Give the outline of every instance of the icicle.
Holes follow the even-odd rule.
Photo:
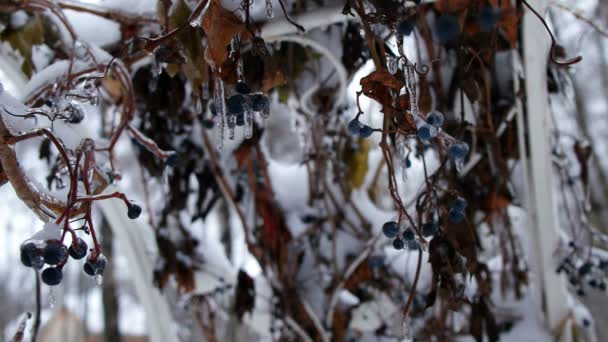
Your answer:
[[[412,323],[410,318],[406,316],[403,322],[403,342],[412,342],[414,337]]]
[[[237,60],[237,66],[236,70],[237,74],[237,79],[239,80],[243,80],[243,66],[242,59],[240,56],[240,37],[237,35],[232,38],[230,46],[230,57],[231,57],[235,54],[239,53],[239,56]]]
[[[56,303],[56,297],[53,290],[53,289],[52,285],[49,289],[48,299],[49,307],[53,309]]]
[[[387,66],[389,73],[394,75],[397,72],[398,68],[398,59],[394,57],[389,55],[388,57],[387,55]]]
[[[214,99],[214,103],[216,108],[217,114],[217,120],[220,121],[215,124],[218,128],[217,145],[217,149],[220,150],[223,148],[224,138],[224,132],[226,124],[226,107],[224,95],[224,85],[222,79],[216,76],[215,80]]]
[[[203,112],[202,100],[201,99],[197,97],[195,100],[195,111],[198,115],[199,114]]]
[[[411,64],[407,64],[404,70],[405,74],[406,86],[409,96],[411,106],[411,110],[412,114],[416,117],[420,114],[418,107],[416,90],[415,85],[415,71],[412,69],[414,68]]]
[[[269,19],[274,17],[274,10],[272,2],[272,0],[266,0],[266,14]]]
[[[228,138],[231,140],[233,140],[235,135],[236,117],[236,115],[234,114],[229,114],[227,118],[227,124],[228,134]]]
[[[248,139],[252,137],[253,133],[253,114],[251,109],[247,108],[245,111],[244,116],[244,123],[245,121],[244,132],[245,138]]]
[[[95,281],[98,286],[101,286],[103,283],[103,275],[98,273],[98,274],[95,275]]]
[[[202,25],[203,20],[205,11],[201,11],[201,13],[196,17],[191,20],[189,24],[193,27],[201,27]]]

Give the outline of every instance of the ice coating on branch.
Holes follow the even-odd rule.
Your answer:
[[[10,115],[9,113],[16,115],[22,115],[27,112],[28,108],[6,91],[2,91],[0,95],[0,115],[4,124],[11,134],[17,135],[17,134],[31,130],[35,128],[35,120],[24,120],[23,118]]]
[[[217,130],[217,140],[216,145],[218,150],[222,150],[224,143],[224,133],[227,119],[226,116],[226,107],[224,93],[224,86],[223,82],[220,77],[216,77],[214,85],[215,85],[214,94],[214,103],[217,113],[216,120],[220,122],[216,122]]]
[[[274,17],[274,10],[272,2],[272,0],[266,0],[265,3],[266,15],[269,19]]]
[[[244,129],[244,134],[246,139],[248,139],[252,137],[253,133],[253,114],[251,109],[250,108],[246,108],[244,114],[244,124],[245,122]]]
[[[41,241],[52,240],[56,240],[60,238],[61,234],[61,227],[54,222],[50,221],[45,223],[42,230],[37,231],[29,240],[36,240]]]

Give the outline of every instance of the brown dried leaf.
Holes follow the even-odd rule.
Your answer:
[[[222,7],[218,0],[212,0],[204,17],[202,26],[207,36],[208,42],[208,46],[205,52],[205,59],[212,65],[221,66],[228,57],[227,47],[234,36],[239,34],[244,31],[245,26],[238,17],[231,12]]]
[[[404,86],[403,82],[399,81],[386,71],[382,70],[373,72],[369,75],[361,79],[360,83],[362,87],[363,94],[370,98],[375,100],[384,106],[390,107],[392,102],[392,98],[389,91],[391,89],[398,91]]]

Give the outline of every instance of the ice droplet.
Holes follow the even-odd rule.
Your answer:
[[[206,12],[201,11],[201,13],[196,17],[191,20],[189,24],[193,27],[198,27],[202,26],[204,15],[202,15]]]
[[[95,277],[95,281],[98,286],[101,286],[103,283],[103,275],[101,274],[96,274]]]
[[[253,114],[251,110],[247,109],[244,114],[245,115],[244,119],[245,123],[244,132],[245,138],[248,139],[252,137],[253,133]]]
[[[215,85],[214,94],[214,103],[216,108],[218,124],[216,124],[218,130],[217,139],[217,149],[220,150],[223,148],[224,138],[224,132],[226,124],[226,107],[224,95],[224,85],[222,79],[216,76],[214,87]]]
[[[411,320],[408,315],[408,317],[405,317],[404,321],[403,322],[403,342],[413,342],[413,339],[414,335]]]
[[[387,56],[387,67],[390,74],[394,74],[397,72],[398,68],[398,59],[392,56]]]
[[[52,285],[49,289],[48,300],[49,306],[50,308],[54,308],[56,303],[56,297],[54,293],[54,291]]]
[[[273,18],[274,16],[274,10],[272,2],[272,0],[266,0],[265,5],[266,3],[266,14],[268,18]]]

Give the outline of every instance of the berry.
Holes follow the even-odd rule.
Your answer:
[[[383,234],[388,238],[394,238],[398,235],[399,231],[399,225],[398,223],[393,221],[389,221],[384,224],[382,228]]]
[[[61,282],[62,278],[62,273],[61,269],[54,267],[49,267],[44,270],[41,275],[42,281],[46,284],[50,286],[58,285]]]
[[[434,222],[430,222],[422,225],[422,228],[421,228],[423,236],[428,237],[436,234],[436,233],[438,229],[438,225]]]
[[[404,231],[402,235],[404,240],[410,240],[410,241],[415,239],[415,235],[414,231],[410,228],[409,228],[405,230]]]
[[[578,270],[579,275],[582,276],[583,276],[590,273],[592,269],[593,265],[591,262],[587,262],[581,266]]]
[[[241,94],[246,95],[244,94],[249,94],[251,91],[250,87],[244,82],[243,81],[239,81],[234,87],[235,91]]]
[[[412,240],[408,242],[408,248],[411,250],[418,250],[420,247],[420,245],[418,241],[416,240]]]
[[[448,212],[448,218],[449,222],[454,223],[459,223],[463,221],[465,217],[464,212],[459,210],[451,209]]]
[[[349,122],[348,125],[348,130],[350,134],[355,135],[359,135],[362,127],[363,126],[359,121],[357,118],[355,118]]]
[[[169,155],[165,160],[165,164],[168,166],[172,167],[176,166],[178,161],[178,157],[177,153],[174,152],[170,154]]]
[[[464,159],[467,155],[469,151],[469,145],[463,142],[464,143],[456,143],[449,146],[447,153],[449,158],[453,160],[460,160]]]
[[[208,129],[212,129],[215,125],[215,124],[214,120],[208,119],[203,119],[202,122],[203,126]]]
[[[88,247],[85,241],[80,238],[78,238],[76,243],[72,243],[68,250],[71,257],[77,260],[85,257],[87,253]]]
[[[244,114],[237,114],[236,117],[236,126],[238,126],[240,127],[245,125]]]
[[[480,27],[483,31],[487,31],[491,30],[495,28],[497,23],[500,16],[500,11],[492,6],[483,6],[480,10],[478,17]]]
[[[444,116],[441,112],[435,111],[433,111],[428,114],[426,118],[426,122],[430,125],[435,127],[436,128],[441,128],[443,125],[445,118],[444,120]]]
[[[251,105],[253,110],[257,112],[268,112],[269,110],[269,103],[268,99],[265,95],[261,94],[256,94],[251,97]]]
[[[576,293],[577,293],[578,296],[584,297],[586,295],[585,291],[581,288],[579,288]]]
[[[20,251],[20,255],[21,261],[25,267],[32,267],[34,263],[33,262],[34,258],[38,255],[38,250],[35,244],[31,242],[21,246]]]
[[[598,285],[598,289],[601,291],[606,291],[606,289],[607,287],[605,282],[600,282]]]
[[[418,128],[417,134],[420,139],[424,141],[428,141],[435,137],[437,134],[437,130],[435,127],[425,123]]]
[[[86,274],[90,276],[94,276],[95,274],[95,270],[93,266],[92,267],[92,263],[87,262],[83,265],[83,269]]]
[[[374,256],[370,256],[368,260],[369,266],[372,268],[378,268],[384,265],[384,256],[382,255],[376,255]]]
[[[412,165],[411,161],[409,157],[409,155],[408,155],[405,160],[405,166],[406,168],[410,168]]]
[[[408,36],[411,34],[415,27],[415,23],[414,18],[409,18],[402,21],[398,24],[397,29],[398,34],[404,36]]]
[[[462,197],[458,197],[451,203],[450,207],[451,209],[455,209],[460,211],[464,211],[467,205],[467,201],[463,198]]]
[[[66,257],[68,253],[68,248],[62,244],[59,240],[48,240],[45,248],[44,249],[43,254],[44,262],[50,265],[54,265],[58,264],[63,261]]]
[[[131,219],[135,219],[139,217],[142,211],[142,209],[139,205],[132,203],[130,203],[128,207],[128,217]]]
[[[94,276],[98,274],[102,274],[104,273],[107,261],[104,255],[98,255],[95,261],[91,260],[91,259],[90,255],[87,259],[86,262],[83,267],[84,272],[90,276]]]
[[[393,241],[393,247],[398,250],[400,250],[404,248],[405,247],[405,243],[403,239],[399,238],[395,238]]]
[[[597,288],[598,285],[597,280],[593,279],[590,279],[588,283],[590,287],[595,288]]]
[[[244,112],[245,108],[245,104],[246,100],[245,96],[244,96],[240,94],[237,94],[230,97],[226,100],[226,107],[228,114],[240,114]]]
[[[368,138],[373,132],[373,131],[371,127],[367,125],[363,125],[360,130],[359,133],[360,137],[364,138]]]
[[[77,124],[83,121],[84,117],[84,111],[78,106],[73,106],[72,109],[72,113],[67,122],[71,124]]]
[[[585,318],[583,318],[582,322],[583,326],[587,327],[590,326],[591,323],[589,319]]]
[[[455,41],[458,37],[460,33],[460,27],[459,22],[457,17],[452,15],[441,15],[436,21],[434,26],[436,35],[441,43],[449,43]]]

